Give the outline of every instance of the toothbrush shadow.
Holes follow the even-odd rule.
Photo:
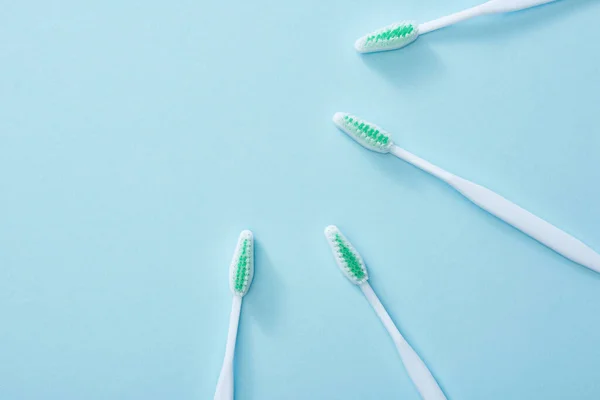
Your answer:
[[[244,298],[241,326],[246,326],[255,324],[266,334],[272,334],[276,329],[278,321],[285,306],[283,300],[283,281],[264,250],[261,242],[255,238],[255,273],[250,291]],[[257,379],[253,367],[255,358],[261,353],[254,350],[253,330],[244,328],[245,334],[242,345],[238,349],[236,353],[235,389],[236,398],[255,399],[253,382]]]
[[[368,160],[376,169],[380,170],[385,177],[391,184],[399,186],[403,189],[414,191],[420,191],[432,184],[437,185],[446,186],[444,183],[430,176],[430,175],[409,163],[390,154],[374,157],[370,154],[365,154],[365,157],[369,156]]]
[[[364,64],[377,72],[397,87],[402,88],[408,88],[417,86],[420,83],[435,76],[439,77],[443,70],[443,65],[440,58],[431,49],[426,43],[419,43],[417,42],[403,49],[395,51],[380,52],[360,55]]]
[[[246,315],[255,320],[260,328],[266,333],[270,333],[275,330],[282,311],[285,307],[283,299],[283,282],[260,241],[255,240],[255,274],[249,295],[245,299]]]
[[[415,44],[422,40],[431,43],[457,42],[461,41],[468,42],[484,42],[497,39],[504,39],[516,37],[528,31],[544,26],[553,21],[562,19],[584,6],[589,6],[598,0],[564,0],[516,12],[478,18],[474,20],[448,27],[419,39]]]

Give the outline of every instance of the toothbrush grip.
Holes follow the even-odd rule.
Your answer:
[[[401,334],[368,282],[365,282],[359,285],[365,296],[378,316],[394,342],[403,363],[408,374],[421,396],[423,400],[447,400],[440,387],[423,361]]]
[[[419,34],[423,34],[446,27],[471,18],[483,15],[510,12],[516,11],[552,2],[557,0],[491,0],[484,3],[459,12],[430,21],[419,25]]]
[[[233,388],[234,384],[233,377],[233,364],[232,359],[231,361],[227,361],[223,364],[217,385],[215,393],[213,400],[233,400]]]
[[[547,3],[552,2],[557,0],[491,0],[483,4],[486,13],[495,13],[510,12],[517,11],[541,5]]]
[[[398,351],[409,376],[414,383],[418,390],[424,400],[447,400],[428,368],[411,346],[403,339],[403,343],[394,340]]]
[[[472,202],[493,215],[518,229],[565,257],[594,271],[600,272],[600,255],[577,239],[494,192],[484,187],[457,176],[453,175],[445,181]]]
[[[224,360],[216,388],[215,394],[213,400],[233,400],[234,396],[234,373],[233,366],[239,319],[241,311],[242,297],[234,294],[232,302],[232,309],[230,315],[230,319],[228,335]]]

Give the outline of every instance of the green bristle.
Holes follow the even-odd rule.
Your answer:
[[[362,37],[356,41],[355,46],[359,52],[370,52],[397,49],[405,46],[409,44],[417,38],[419,34],[418,24],[413,22],[403,21],[405,22],[396,23],[378,30]]]
[[[411,24],[407,25],[403,25],[396,28],[388,28],[382,32],[378,34],[374,34],[367,37],[367,43],[378,42],[382,40],[404,39],[415,31],[415,27]]]
[[[336,113],[334,116],[334,121],[339,128],[365,147],[371,150],[383,153],[389,152],[393,142],[390,134],[373,124],[369,123],[349,114],[341,113]]]
[[[253,277],[253,237],[251,231],[243,231],[240,236],[232,262],[230,269],[231,269],[231,288],[234,293],[241,296],[245,295],[247,293]]]
[[[356,121],[356,120],[349,116],[343,116],[346,123],[356,130],[359,135],[365,136],[373,141],[378,145],[383,147],[387,145],[389,141],[389,138],[383,134],[381,134],[379,130],[368,123]]]
[[[242,244],[242,251],[238,260],[236,270],[236,274],[234,288],[236,292],[241,293],[245,292],[246,285],[246,281],[249,272],[248,267],[248,249],[249,243],[247,239],[245,239]]]
[[[357,258],[350,248],[346,246],[346,245],[342,237],[338,234],[335,235],[335,240],[339,247],[340,255],[353,277],[358,281],[362,280],[365,276],[365,272],[362,267],[361,260]]]
[[[325,233],[331,247],[337,263],[346,276],[355,284],[361,284],[368,280],[368,274],[364,263],[360,255],[351,244],[335,226],[330,226],[326,228]]]

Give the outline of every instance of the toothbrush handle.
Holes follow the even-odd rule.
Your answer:
[[[364,282],[360,287],[369,302],[382,322],[395,344],[402,361],[408,374],[421,396],[423,400],[446,400],[446,398],[433,376],[425,364],[401,334],[368,282]]]
[[[487,14],[495,13],[512,12],[534,7],[547,3],[552,2],[557,0],[491,0],[484,4],[487,9]]]
[[[232,304],[232,308],[230,316],[230,322],[225,355],[223,364],[218,381],[214,397],[214,400],[233,400],[234,396],[234,382],[233,365],[236,341],[242,302],[242,297],[234,294]]]
[[[596,272],[600,272],[600,255],[577,239],[490,190],[486,188],[452,174],[397,146],[393,145],[390,149],[390,153],[444,181],[454,188],[475,204],[495,216],[525,233],[563,256]]]
[[[454,175],[445,181],[475,204],[495,216],[525,233],[558,253],[571,260],[595,271],[600,273],[600,255],[577,239],[492,191],[484,187]]]
[[[430,21],[420,24],[418,28],[418,31],[420,35],[449,26],[468,19],[485,14],[486,10],[485,3],[480,5],[461,11]]]
[[[446,27],[471,18],[482,15],[516,11],[548,3],[557,0],[490,0],[490,1],[456,13],[436,19],[419,25],[419,34],[423,34]]]

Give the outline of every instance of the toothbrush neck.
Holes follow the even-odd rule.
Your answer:
[[[233,361],[235,349],[238,328],[242,301],[242,297],[234,293],[232,303],[232,309],[230,315],[230,321],[227,342],[226,348],[225,359],[229,361]]]
[[[402,355],[406,354],[407,348],[410,348],[410,346],[401,334],[376,294],[368,282],[367,281],[359,285],[359,286],[368,301],[382,322],[384,326],[393,340],[398,350]]]
[[[516,11],[556,1],[557,0],[489,0],[489,1],[471,8],[427,22],[419,25],[419,34],[423,34],[446,27],[473,17],[489,14],[502,13]]]
[[[439,18],[419,25],[419,34],[423,34],[446,27],[471,18],[485,14],[490,12],[486,2],[480,5]]]
[[[438,178],[448,183],[454,175],[417,156],[401,148],[396,145],[393,145],[390,150],[390,153],[405,161]]]

